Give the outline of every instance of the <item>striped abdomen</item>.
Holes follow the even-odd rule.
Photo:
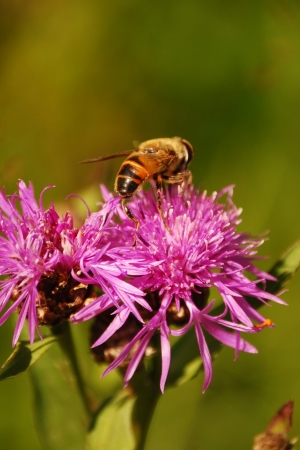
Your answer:
[[[115,186],[115,191],[122,197],[131,197],[136,191],[141,184],[151,175],[144,166],[141,160],[141,157],[137,155],[133,155],[128,157],[122,164],[120,169],[116,177]]]

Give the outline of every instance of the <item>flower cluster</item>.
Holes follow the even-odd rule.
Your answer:
[[[16,309],[19,313],[13,343],[18,340],[27,317],[31,343],[40,324],[55,325],[65,319],[76,323],[95,318],[93,329],[93,347],[98,359],[110,363],[105,373],[117,367],[126,367],[125,384],[129,382],[144,357],[157,351],[153,342],[154,335],[159,335],[162,366],[160,388],[164,391],[171,360],[170,336],[180,337],[194,327],[205,374],[203,390],[207,389],[212,377],[212,359],[205,338],[204,330],[222,343],[235,349],[236,358],[240,350],[253,353],[257,350],[241,337],[241,332],[256,333],[266,324],[271,325],[248,301],[251,296],[266,304],[271,300],[281,304],[285,302],[263,290],[264,281],[274,279],[254,265],[257,249],[264,240],[237,231],[241,212],[232,201],[232,186],[208,196],[206,192],[201,193],[191,186],[170,186],[165,193],[162,206],[164,221],[158,210],[155,190],[142,192],[131,200],[130,209],[139,222],[138,232],[121,208],[120,201],[102,187],[102,192],[105,202],[97,213],[89,214],[83,226],[75,230],[70,213],[60,218],[52,205],[45,211],[40,198],[39,206],[35,201],[32,187],[19,182],[19,193],[8,198],[3,191],[0,195],[0,275],[7,276],[0,281],[0,325]],[[209,299],[211,288],[220,293],[223,307],[218,313],[214,312],[215,299]]]
[[[132,325],[132,310],[122,302],[116,307],[114,299],[105,296],[91,303],[74,315],[73,321],[76,322],[98,316],[101,322],[101,314],[106,314],[109,310],[111,320],[93,345],[94,348],[104,346],[112,340],[120,330],[127,330],[130,337],[119,350],[117,355],[106,370],[105,373],[126,362],[125,385],[131,379],[145,353],[152,351],[151,340],[155,333],[160,332],[162,367],[160,388],[164,390],[171,359],[170,336],[180,336],[194,327],[204,367],[205,377],[203,389],[207,389],[212,377],[212,359],[203,333],[204,329],[216,339],[226,345],[234,348],[237,356],[240,350],[255,353],[256,349],[239,336],[241,332],[255,333],[261,330],[262,324],[273,325],[248,304],[247,297],[254,297],[265,303],[270,300],[280,303],[285,303],[277,297],[264,291],[260,286],[265,280],[273,278],[253,265],[258,246],[262,244],[263,240],[237,232],[236,228],[240,221],[241,210],[236,208],[232,200],[232,186],[208,196],[206,192],[200,193],[191,186],[182,191],[180,186],[172,186],[166,191],[163,208],[169,231],[165,226],[161,216],[158,211],[156,197],[153,191],[144,192],[130,201],[130,209],[139,222],[138,238],[135,248],[121,247],[115,249],[119,258],[125,258],[129,254],[132,259],[136,258],[147,263],[149,270],[145,275],[132,278],[131,284],[147,294],[145,298],[150,309],[140,305],[136,306],[143,320],[138,324]],[[220,293],[224,306],[222,312],[216,316],[212,314],[214,298],[207,304],[209,291],[213,286]],[[133,242],[134,227],[125,215],[119,212],[123,234]],[[246,276],[246,272],[253,275],[252,280]],[[221,197],[225,197],[225,201],[221,203]]]
[[[144,274],[143,264],[139,264],[139,270],[129,261],[119,258],[117,262],[113,250],[110,256],[111,246],[106,231],[112,212],[119,200],[111,198],[98,214],[90,214],[81,228],[74,228],[72,215],[68,212],[61,219],[52,204],[46,211],[42,202],[42,193],[38,204],[35,199],[32,185],[27,186],[20,180],[18,193],[8,197],[3,190],[0,194],[0,275],[5,277],[0,280],[0,312],[4,312],[0,320],[0,326],[16,309],[19,314],[13,338],[13,345],[17,343],[26,318],[28,323],[30,342],[34,342],[35,330],[41,335],[39,324],[53,326],[69,318],[85,304],[97,298],[96,286],[110,298],[117,297],[132,311],[136,312],[135,303],[144,305],[143,292],[122,280],[130,275],[131,270],[135,273]],[[7,308],[11,299],[13,303]]]

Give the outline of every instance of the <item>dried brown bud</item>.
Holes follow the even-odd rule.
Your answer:
[[[37,287],[39,295],[36,300],[37,317],[39,325],[55,326],[69,319],[71,315],[75,313],[96,296],[92,285],[86,285],[74,279],[69,271],[56,271],[43,274],[39,282]],[[19,294],[16,288],[13,293],[12,300],[16,300]],[[18,306],[18,311],[21,310],[23,303]]]
[[[265,432],[258,435],[254,438],[254,444],[252,450],[294,450],[294,444],[297,439],[292,439],[294,440],[288,442],[287,435],[291,428],[292,420],[293,406],[293,402],[289,402],[283,406],[275,415],[267,427]]]

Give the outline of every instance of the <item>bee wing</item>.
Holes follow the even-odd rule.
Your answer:
[[[103,161],[116,158],[130,155],[133,151],[134,150],[130,150],[126,151],[118,153],[105,156],[101,157],[94,158],[85,160],[78,162],[81,164],[92,163],[96,162]]]

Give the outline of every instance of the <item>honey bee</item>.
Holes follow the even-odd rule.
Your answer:
[[[136,150],[132,150],[110,155],[82,161],[82,163],[88,163],[101,161],[129,155],[122,163],[116,177],[114,189],[120,195],[123,209],[126,214],[135,224],[137,232],[139,225],[139,221],[133,214],[126,204],[126,200],[133,196],[139,188],[147,179],[152,178],[156,184],[158,210],[165,226],[169,230],[165,217],[162,211],[162,206],[161,195],[163,182],[171,184],[181,183],[186,179],[190,184],[192,177],[191,171],[186,168],[193,157],[194,151],[192,145],[187,141],[178,137],[171,138],[159,138],[145,141],[140,144]]]

